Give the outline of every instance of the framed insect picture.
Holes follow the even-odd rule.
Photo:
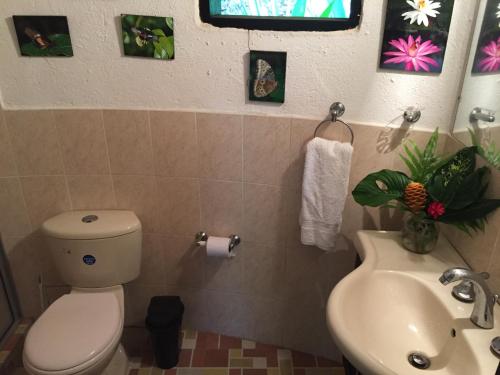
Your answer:
[[[125,56],[146,57],[164,60],[171,60],[175,58],[174,37],[174,25],[173,18],[169,17],[161,17],[121,14],[121,21],[124,52]]]
[[[287,56],[286,52],[252,51],[250,51],[249,87],[249,99],[253,101],[259,101],[279,103],[284,103],[285,97],[286,66]]]
[[[26,16],[14,15],[13,19],[20,50],[21,56],[44,57],[69,57],[73,56],[73,51],[68,24],[67,17],[63,16]]]

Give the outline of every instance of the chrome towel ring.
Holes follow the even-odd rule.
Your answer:
[[[341,102],[336,102],[331,105],[330,110],[330,119],[322,122],[317,126],[314,132],[314,137],[317,137],[317,133],[321,126],[327,123],[332,124],[339,122],[343,124],[349,131],[351,136],[351,146],[354,142],[354,133],[350,125],[343,121],[339,119],[345,112],[345,107]]]

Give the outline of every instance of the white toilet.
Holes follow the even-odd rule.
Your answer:
[[[140,272],[142,241],[142,231],[140,221],[132,211],[77,211],[63,213],[46,221],[42,226],[42,232],[47,238],[53,259],[64,281],[72,287],[71,293],[61,297],[51,304],[30,329],[25,341],[23,355],[24,366],[28,373],[35,375],[126,375],[128,370],[128,359],[120,343],[124,321],[124,296],[122,284],[129,282],[136,278]]]

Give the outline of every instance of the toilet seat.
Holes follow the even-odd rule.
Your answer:
[[[33,374],[67,375],[76,374],[96,365],[108,357],[118,344],[123,329],[123,317],[118,299],[113,292],[95,292],[83,293],[79,292],[64,295],[53,303],[34,324],[28,333],[25,341],[23,358],[25,365]]]

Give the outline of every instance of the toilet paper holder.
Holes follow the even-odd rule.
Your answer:
[[[204,246],[209,237],[207,233],[203,231],[199,231],[195,236],[195,242],[197,246]],[[229,250],[231,251],[237,246],[241,243],[241,237],[233,234],[229,236],[230,242],[229,246]]]

